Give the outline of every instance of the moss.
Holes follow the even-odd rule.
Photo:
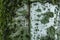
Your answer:
[[[49,37],[54,39],[55,37],[55,28],[52,26],[47,29],[47,34]]]
[[[44,17],[41,21],[41,23],[45,24],[49,22],[49,18],[52,17],[50,18],[54,17],[54,14],[51,12],[47,12],[41,15],[45,16]]]
[[[38,25],[38,23],[34,24],[37,25]]]
[[[35,11],[40,12],[41,12],[41,9],[38,9]]]
[[[41,17],[42,16],[38,14],[37,17]]]
[[[44,16],[49,17],[54,17],[54,16],[53,12],[47,12],[43,14]]]
[[[40,30],[39,29],[35,29],[36,32]]]
[[[40,40],[46,40],[46,38],[45,37],[41,37]]]
[[[35,7],[37,4],[34,4]]]
[[[22,29],[21,34],[24,34],[24,30],[23,31]]]
[[[15,23],[14,25],[15,29],[17,26]]]
[[[0,40],[2,40],[2,33],[0,31]]]
[[[49,22],[49,18],[45,17],[41,20],[41,23],[45,24]]]
[[[41,21],[39,19],[35,19],[35,21]]]
[[[20,28],[21,27],[24,25],[20,24]]]
[[[53,22],[56,24],[56,21]]]
[[[29,38],[30,38],[30,35],[26,34],[26,37]]]
[[[43,38],[43,36],[39,39],[42,40],[55,40],[55,39],[49,36],[44,36]]]
[[[43,8],[44,11],[46,8]]]
[[[22,22],[20,21],[22,20],[18,20],[18,23]]]
[[[20,37],[23,38],[23,36]]]
[[[40,39],[39,34],[37,37],[37,40]]]

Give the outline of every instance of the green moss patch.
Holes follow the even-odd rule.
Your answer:
[[[40,12],[41,12],[41,9],[38,9],[35,11]]]
[[[41,23],[45,24],[49,22],[49,18],[44,17],[41,21]]]
[[[40,40],[54,40],[56,39],[49,37],[51,36],[44,36],[46,37],[41,37]]]
[[[45,24],[49,22],[49,18],[52,17],[50,18],[54,17],[54,14],[51,12],[47,12],[41,15],[45,16],[44,17],[41,21],[41,23]]]
[[[53,26],[52,26],[48,28],[47,31],[47,35],[45,36],[40,37],[40,40],[55,40],[55,30]]]
[[[44,16],[49,17],[54,17],[54,16],[53,12],[47,12],[43,14]]]
[[[52,38],[54,38],[55,34],[55,28],[52,26],[48,28],[47,31],[47,35],[51,37]]]

